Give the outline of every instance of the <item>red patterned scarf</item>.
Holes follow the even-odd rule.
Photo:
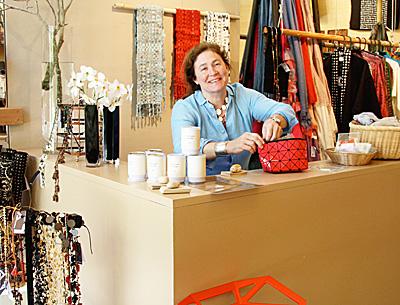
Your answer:
[[[176,9],[176,13],[174,21],[175,30],[174,33],[174,48],[173,81],[173,102],[183,97],[186,91],[186,86],[181,69],[186,53],[194,46],[200,42],[200,12],[196,10],[188,10]]]

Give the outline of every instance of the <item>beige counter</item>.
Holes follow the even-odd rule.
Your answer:
[[[397,304],[400,279],[400,161],[373,161],[370,166],[338,168],[324,162],[312,163],[309,170],[303,173],[281,174],[277,175],[254,171],[240,177],[239,181],[258,185],[242,190],[235,186],[225,193],[213,193],[207,190],[193,189],[190,195],[162,195],[157,191],[149,191],[144,183],[128,183],[126,164],[122,162],[118,168],[111,165],[94,168],[86,168],[83,160],[79,162],[70,161],[60,167],[61,192],[59,204],[51,202],[53,183],[51,179],[52,166],[48,166],[47,188],[40,190],[35,187],[34,206],[43,209],[80,213],[91,230],[94,254],[90,255],[87,234],[81,230],[86,263],[81,272],[81,281],[84,304],[107,305],[146,305],[175,304],[190,293],[230,281],[264,275],[271,275],[308,300],[308,304],[341,305]],[[276,295],[271,301],[282,302]]]

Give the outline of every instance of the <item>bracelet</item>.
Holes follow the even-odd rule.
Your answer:
[[[218,156],[227,155],[227,142],[216,142],[214,147],[214,151],[217,157]]]

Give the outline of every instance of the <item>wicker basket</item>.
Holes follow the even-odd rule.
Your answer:
[[[368,164],[377,153],[376,149],[369,153],[357,153],[337,152],[336,153],[335,148],[330,148],[325,150],[325,151],[328,155],[332,161],[332,162],[344,165],[356,166]]]
[[[374,158],[377,159],[400,159],[400,127],[380,126],[369,126],[357,125],[350,122],[350,132],[358,132],[362,135],[360,141],[370,143],[377,149],[378,153]]]

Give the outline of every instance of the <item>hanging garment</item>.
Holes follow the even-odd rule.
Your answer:
[[[312,76],[311,70],[311,66],[308,48],[307,43],[307,38],[300,38],[301,44],[302,53],[304,65],[304,69],[306,80],[307,91],[308,99],[308,106],[315,104],[317,98],[316,96],[315,87]],[[300,0],[295,0],[296,15],[298,18],[298,30],[303,31],[305,30],[305,28],[302,10]]]
[[[353,115],[363,112],[372,112],[380,118],[382,117],[375,88],[368,64],[365,60],[357,56],[352,55],[348,49],[341,48],[337,48],[331,55],[325,59],[324,64],[325,71],[330,87],[332,98],[332,103],[338,127],[338,133],[349,132],[349,123],[352,121]]]
[[[359,56],[365,60],[366,60],[369,65],[371,73],[374,83],[377,95],[378,101],[379,102],[382,116],[385,117],[389,116],[387,107],[386,102],[386,86],[387,88],[384,62],[382,57],[376,54],[374,54],[364,51],[359,52],[353,51],[353,55]]]
[[[279,18],[279,0],[254,0],[253,3],[252,10],[243,58],[240,73],[240,82],[247,87],[252,88],[260,92],[265,92],[264,87],[265,62],[264,53],[265,40],[263,42],[263,27],[267,26],[272,27],[277,27]]]
[[[285,83],[284,79],[288,78],[288,73],[279,68],[282,63],[281,38],[281,32],[279,28],[271,27],[267,27],[267,33],[263,33],[264,48],[263,49],[265,62],[263,63],[265,68],[264,73],[263,82],[264,80],[263,89],[263,93],[268,97],[275,100],[279,101],[281,93],[280,90],[280,82]]]
[[[313,20],[314,28],[315,32],[320,33],[321,31],[320,20],[319,11],[319,7],[318,0],[312,0],[312,9],[310,9],[310,13],[312,11]],[[303,15],[306,16],[310,16],[308,15]]]
[[[172,93],[173,97],[170,101],[175,101],[183,97],[186,92],[186,87],[184,79],[182,77],[182,66],[186,53],[194,46],[200,42],[200,11],[194,10],[187,10],[177,9],[174,18],[174,43],[173,76],[173,88]]]
[[[386,58],[387,63],[390,64],[393,73],[391,93],[393,114],[398,118],[400,118],[400,67],[398,62],[390,58]]]
[[[317,127],[317,136],[319,147],[323,149],[331,148],[335,146],[337,127],[336,121],[332,106],[328,82],[324,70],[321,51],[316,40],[307,39],[309,55],[310,53],[312,75],[316,89],[317,101],[313,106],[313,115],[315,119]],[[311,32],[315,32],[313,21],[311,17],[311,11],[308,0],[302,0],[301,5],[304,20],[305,30]],[[321,158],[325,158],[325,155],[321,153]]]
[[[296,68],[298,84],[298,89],[299,97],[301,105],[300,120],[301,125],[305,128],[309,128],[311,125],[311,121],[308,110],[308,100],[306,80],[304,65],[301,47],[300,41],[298,38],[289,36],[287,37],[289,44],[294,56],[296,63]],[[283,15],[283,22],[284,28],[298,29],[297,22],[297,18],[294,4],[292,0],[283,0],[282,3],[282,10],[287,13]]]
[[[230,14],[226,13],[211,12],[209,11],[206,16],[204,22],[204,40],[207,42],[215,43],[221,46],[228,54],[228,58],[230,58]]]
[[[388,111],[388,116],[390,117],[394,116],[391,91],[393,79],[393,71],[389,63],[386,62],[386,59],[384,59],[385,68],[386,88],[386,104]]]
[[[161,120],[162,109],[165,108],[166,88],[166,71],[165,66],[164,43],[165,34],[163,28],[163,8],[155,6],[142,6],[137,8],[134,15],[135,21],[133,27],[134,42],[133,53],[133,71],[132,79],[135,88],[132,101],[132,112],[131,125],[133,128],[154,125]]]
[[[278,9],[276,0],[270,1],[261,0],[258,13],[258,30],[257,28],[259,38],[257,44],[257,52],[255,68],[254,83],[254,89],[262,93],[266,92],[264,86],[265,84],[264,79],[267,67],[266,62],[265,54],[263,51],[265,48],[266,42],[263,35],[265,26],[276,27],[277,25],[277,17],[276,19]]]
[[[254,57],[257,53],[257,47],[258,30],[257,32],[258,24],[258,19],[259,1],[255,0],[253,2],[249,25],[245,47],[241,66],[239,80],[244,86],[249,88],[253,88],[254,73],[255,69]]]
[[[351,0],[351,12],[350,29],[357,30],[369,30],[373,28],[377,22],[377,0]],[[388,0],[382,0],[382,20],[385,25],[389,24],[388,23]]]

